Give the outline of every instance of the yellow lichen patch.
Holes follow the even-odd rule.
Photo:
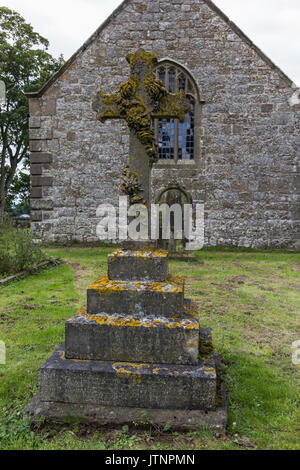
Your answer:
[[[186,347],[190,349],[194,349],[198,348],[198,343],[195,339],[194,341],[191,341],[187,343]]]
[[[161,326],[163,325],[171,329],[180,328],[193,329],[197,329],[198,331],[199,325],[196,323],[194,323],[188,319],[185,319],[185,318],[178,322],[176,322],[170,323],[170,322],[159,320],[154,320],[154,325]]]
[[[112,366],[114,370],[115,370],[118,377],[119,378],[124,379],[128,379],[132,376],[133,383],[136,385],[140,385],[142,380],[142,375],[139,371],[146,368],[149,369],[151,366],[148,364],[123,363],[114,363]]]
[[[154,375],[158,375],[160,372],[164,370],[165,371],[169,372],[169,369],[167,368],[154,368],[152,372]]]
[[[113,281],[108,279],[108,275],[105,275],[93,283],[89,288],[91,290],[95,290],[102,294],[103,293],[107,294],[126,291],[132,291],[136,292],[143,291],[167,293],[177,294],[178,293],[183,292],[184,284],[184,278],[180,276],[170,275],[168,276],[167,281],[161,282],[140,282],[118,281]]]
[[[182,374],[184,376],[189,376],[194,374],[194,371],[192,370],[185,370],[187,371],[183,371]]]
[[[178,328],[193,329],[199,330],[199,324],[193,322],[189,319],[183,318],[179,321],[173,321],[166,319],[154,319],[150,318],[136,319],[131,316],[105,315],[94,314],[87,317],[87,321],[95,322],[101,326],[105,325],[113,328],[118,327],[125,327],[134,328],[143,327],[154,328],[163,326],[172,329]]]
[[[141,374],[133,374],[133,381],[135,385],[140,385],[141,383]]]
[[[144,287],[144,288],[147,287],[151,292],[155,292],[168,293],[168,292],[176,294],[182,292],[184,287],[184,278],[180,276],[170,275],[169,275],[166,281],[162,282],[158,282],[142,283],[135,282],[131,283],[136,286],[137,290],[139,290]]]
[[[67,359],[72,361],[75,362],[80,362],[87,363],[91,362],[91,360],[87,360],[71,359]],[[60,356],[61,360],[66,360],[66,355],[65,351],[61,351],[61,352]]]
[[[140,258],[146,261],[149,259],[162,258],[166,259],[167,257],[168,259],[168,252],[165,250],[146,248],[147,249],[137,250],[131,250],[119,249],[115,251],[110,255],[109,254],[109,259],[112,260],[112,258],[119,257],[133,257]]]
[[[181,374],[177,371],[170,371],[169,370],[168,375],[172,377],[180,375]]]
[[[185,303],[184,306],[184,313],[191,316],[196,317],[194,318],[199,318],[199,302],[194,300],[189,304]]]
[[[141,86],[139,79],[132,73],[128,81],[121,85],[115,94],[106,94],[101,91],[99,92],[98,97],[103,105],[107,106],[106,110],[97,115],[100,122],[105,122],[106,119],[122,118],[126,121],[131,132],[133,132],[146,149],[151,165],[158,160],[158,155],[156,141],[154,132],[152,128],[151,109],[143,102],[142,97],[138,95],[138,91]],[[97,109],[97,103],[94,103],[94,109]]]
[[[140,179],[140,175],[136,172],[132,171],[127,165],[122,174],[122,181],[120,185],[121,191],[129,197],[130,205],[138,204],[142,204],[147,207],[147,201],[143,198],[142,194],[144,191],[141,184]]]
[[[76,312],[75,317],[81,317],[86,315],[87,313],[87,306],[85,306],[83,307]]]
[[[128,378],[132,375],[132,371],[128,371],[128,370],[124,368],[120,368],[116,370],[116,373],[118,377],[123,379],[124,378]]]
[[[100,325],[105,325],[113,327],[138,327],[146,325],[142,322],[131,317],[116,317],[105,315],[91,315],[88,317],[88,321],[93,321],[99,324]]]
[[[216,370],[214,366],[204,365],[203,364],[202,368],[198,369],[197,370],[201,372],[203,372],[207,375],[209,376],[213,376],[216,375]]]
[[[144,368],[149,368],[151,367],[150,364],[140,363],[132,363],[121,362],[117,363],[114,363],[112,366],[115,370],[120,367],[129,367],[135,370],[140,370]]]
[[[134,68],[138,61],[145,63],[146,67],[150,70],[152,70],[155,65],[156,65],[158,61],[157,57],[155,53],[150,53],[142,49],[138,49],[135,53],[131,53],[127,54],[126,59],[128,63],[129,63],[131,68]]]
[[[108,275],[105,275],[99,279],[92,284],[89,288],[89,289],[94,290],[96,290],[100,292],[108,292],[106,293],[113,292],[119,292],[123,291],[123,289],[126,283],[122,282],[111,281],[108,279]]]
[[[157,368],[153,369],[152,373],[155,375],[159,375],[159,373],[163,371],[167,372],[167,374],[171,377],[175,377],[180,375],[180,372],[176,370],[172,370],[168,368],[160,367],[162,368]],[[183,374],[181,375],[187,375],[187,373],[193,374],[193,371],[185,371],[181,373]]]

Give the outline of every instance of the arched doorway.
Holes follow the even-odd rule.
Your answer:
[[[181,223],[182,231],[181,238],[177,238],[179,233],[175,234],[174,212],[170,211],[170,239],[163,239],[163,229],[162,225],[164,218],[164,208],[159,214],[159,237],[158,244],[160,248],[168,250],[171,253],[182,253],[185,249],[186,241],[184,234],[184,206],[187,204],[192,204],[192,197],[177,183],[172,183],[160,193],[154,202],[163,208],[166,207],[171,208],[175,205],[179,205],[181,208]],[[169,217],[167,213],[165,217]]]

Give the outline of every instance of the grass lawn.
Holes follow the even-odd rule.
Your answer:
[[[59,427],[41,424],[33,427],[23,417],[23,408],[38,388],[38,369],[64,340],[64,324],[85,302],[86,289],[90,282],[106,272],[106,258],[112,248],[73,248],[46,249],[50,255],[62,258],[67,262],[0,289],[0,340],[5,342],[7,350],[7,365],[0,365],[0,449],[196,449],[300,449],[300,366],[292,364],[292,343],[300,339],[300,254],[290,254],[275,252],[255,252],[204,250],[196,254],[197,262],[190,263],[170,261],[171,272],[186,276],[186,296],[198,299],[200,303],[200,318],[202,326],[212,326],[214,343],[223,358],[223,367],[227,393],[229,419],[226,439],[203,432],[182,433],[135,427],[93,429],[77,423]]]

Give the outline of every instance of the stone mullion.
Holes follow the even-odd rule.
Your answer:
[[[165,67],[165,87],[169,92],[169,72],[170,68],[169,67]],[[175,151],[176,141],[175,139],[174,144],[174,160],[175,162],[176,149]],[[173,119],[170,119],[170,123],[171,121]]]
[[[179,123],[178,119],[175,119],[175,139],[174,158],[174,163],[176,163],[177,164],[179,159],[178,152],[179,144],[178,146],[179,133],[178,128],[179,130]],[[177,68],[175,68],[175,93],[178,93],[179,91],[179,83],[178,76],[179,72]]]
[[[165,87],[168,91],[169,89],[169,68],[167,67],[165,67]]]
[[[155,119],[154,122],[155,128],[154,130],[155,134],[156,142],[158,142],[158,129],[159,123],[158,119]]]
[[[178,119],[175,119],[175,128],[174,145],[174,162],[177,163],[178,163],[178,147],[179,149],[178,141],[178,137],[179,137],[178,133],[179,123]]]
[[[154,130],[156,141],[157,143],[158,141],[158,121],[159,123],[158,119],[154,119]],[[155,71],[155,78],[158,79],[159,77],[159,72],[157,68]]]

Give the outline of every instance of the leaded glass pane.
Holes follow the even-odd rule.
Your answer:
[[[191,101],[191,108],[190,112],[186,115],[186,119],[184,123],[178,122],[178,160],[194,160],[194,105]]]
[[[174,154],[175,132],[175,119],[163,119],[158,121],[158,139],[159,159],[174,159]]]
[[[160,68],[159,71],[159,78],[164,84],[165,82],[166,75],[165,71],[165,68]]]
[[[169,92],[171,93],[175,93],[175,71],[172,67],[172,69],[169,69]]]
[[[186,86],[186,78],[182,73],[179,77],[178,84],[179,90],[184,90],[185,92]]]

